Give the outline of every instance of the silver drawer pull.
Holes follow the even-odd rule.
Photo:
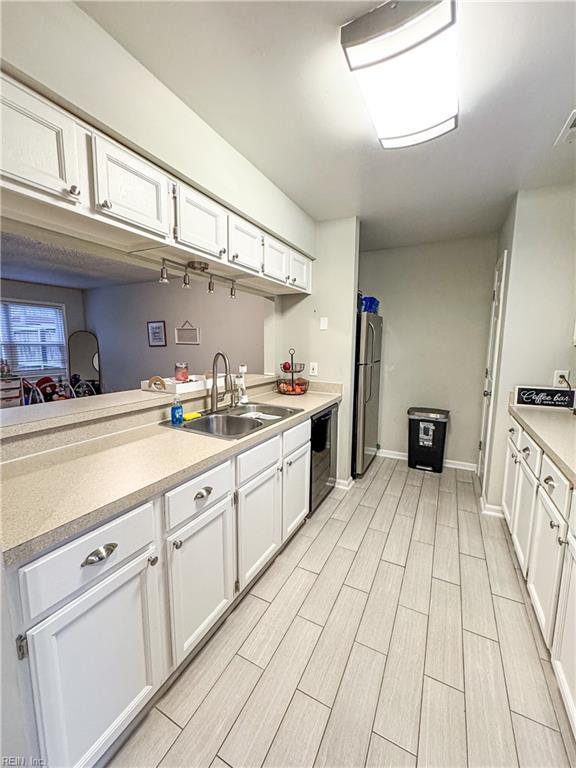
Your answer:
[[[108,543],[98,548],[89,554],[81,564],[81,567],[83,567],[97,564],[109,558],[119,545],[116,543]]]
[[[80,190],[78,186],[74,184],[67,190],[69,194],[76,197],[80,196]]]
[[[183,545],[183,541],[181,540],[177,540],[173,542],[173,547],[177,550],[181,549],[181,548]]]
[[[543,482],[546,486],[549,491],[549,492],[553,492],[555,489],[556,485],[552,476],[548,475],[548,476],[544,478]]]
[[[529,447],[527,446],[522,449],[522,452],[527,459],[529,457],[531,452]]]
[[[209,486],[205,486],[196,493],[194,497],[194,500],[200,500],[205,499],[209,497],[213,490],[213,488]]]
[[[511,434],[515,434],[515,430],[516,431],[514,427],[510,427],[508,430],[509,433]]]
[[[286,462],[289,467],[292,466],[293,462],[292,460],[287,460],[287,462]]]
[[[549,523],[549,525],[552,530],[556,528],[558,529],[560,528],[560,524],[552,520],[550,520]]]
[[[112,202],[106,199],[102,201],[101,206],[104,209],[111,210],[112,208]]]
[[[568,544],[568,539],[563,539],[560,537],[558,537],[557,541],[560,546]]]

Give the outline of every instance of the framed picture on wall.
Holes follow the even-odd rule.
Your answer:
[[[166,339],[166,326],[165,321],[147,321],[148,339],[148,343],[149,347],[166,347],[167,344]]]

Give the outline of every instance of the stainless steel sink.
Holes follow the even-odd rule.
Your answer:
[[[230,414],[241,416],[248,416],[257,418],[257,414],[274,417],[273,419],[265,419],[265,421],[275,421],[280,420],[301,412],[301,409],[255,403],[240,405],[234,407],[229,410]]]
[[[214,436],[225,439],[237,439],[263,427],[265,423],[257,419],[248,419],[226,413],[222,414],[210,414],[185,423],[180,428],[190,431]]]

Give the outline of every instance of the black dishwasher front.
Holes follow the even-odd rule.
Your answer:
[[[337,473],[338,406],[337,403],[312,417],[311,422],[311,471],[310,514],[314,512],[335,486]]]

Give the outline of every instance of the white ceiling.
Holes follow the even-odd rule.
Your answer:
[[[166,85],[318,221],[358,214],[362,222],[362,248],[369,249],[483,234],[498,230],[516,189],[571,181],[575,167],[574,146],[552,147],[555,139],[576,102],[575,4],[571,2],[480,2],[460,0],[458,10],[460,97],[460,126],[455,132],[419,147],[390,151],[381,150],[352,72],[347,67],[339,42],[339,26],[378,4],[378,0],[353,2],[135,2],[84,2],[79,5]]]

